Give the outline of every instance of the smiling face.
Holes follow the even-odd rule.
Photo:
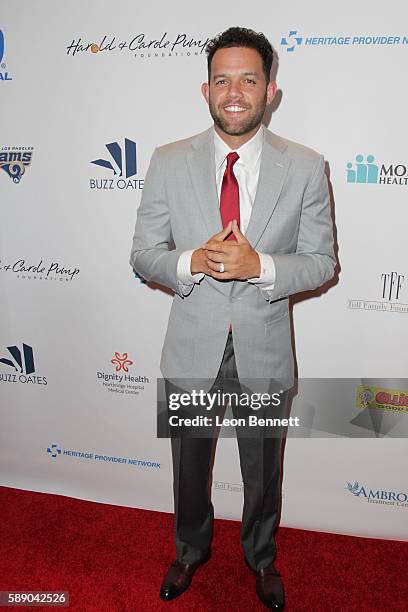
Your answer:
[[[276,82],[271,82],[267,85],[261,57],[257,50],[245,47],[219,48],[212,57],[210,82],[202,84],[202,92],[209,106],[210,113],[214,121],[216,131],[231,148],[237,148],[252,137],[258,129],[263,117],[266,105],[270,104],[276,92]]]

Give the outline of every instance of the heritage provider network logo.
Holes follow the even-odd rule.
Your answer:
[[[83,450],[61,449],[59,444],[53,443],[45,450],[50,458],[55,459],[59,457],[67,459],[68,458],[73,458],[81,460],[96,461],[108,463],[112,463],[126,465],[130,465],[141,468],[146,468],[161,469],[161,465],[159,462],[150,460],[108,455],[87,450]]]
[[[375,156],[370,154],[365,157],[363,154],[356,154],[354,162],[349,161],[346,165],[346,181],[350,184],[366,184],[393,185],[408,186],[408,163],[385,163],[377,162]]]
[[[292,29],[285,35],[281,39],[281,45],[286,48],[287,53],[293,53],[299,47],[319,47],[336,46],[340,47],[353,46],[379,46],[404,45],[408,45],[408,36],[400,34],[392,35],[376,34],[360,35],[362,34],[353,35],[349,34],[317,36],[315,34],[303,36],[296,30]]]

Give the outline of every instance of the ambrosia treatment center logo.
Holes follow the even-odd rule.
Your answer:
[[[366,501],[368,503],[373,503],[398,507],[399,508],[408,508],[408,492],[376,489],[368,488],[359,484],[356,480],[355,484],[347,483],[346,490],[355,496]]]
[[[80,37],[71,39],[73,40],[66,48],[68,55],[73,57],[83,53],[100,54],[105,54],[109,52],[113,52],[125,54],[130,52],[134,57],[143,59],[148,58],[183,57],[197,56],[202,54],[210,38],[196,38],[185,33],[178,33],[174,35],[168,35],[167,31],[155,38],[150,38],[144,33],[139,33],[124,39],[120,39],[113,35],[105,35],[100,37],[100,39],[84,40]]]

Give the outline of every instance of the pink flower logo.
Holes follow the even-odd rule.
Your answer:
[[[111,360],[111,363],[115,365],[115,370],[118,371],[122,370],[126,372],[128,372],[128,366],[132,365],[133,363],[134,362],[129,359],[128,358],[128,353],[123,353],[123,355],[117,352],[115,352],[115,358]]]

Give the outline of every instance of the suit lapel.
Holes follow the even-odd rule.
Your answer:
[[[215,174],[215,159],[212,127],[197,138],[191,149],[187,154],[187,162],[195,194],[201,210],[203,218],[208,230],[208,238],[222,230],[222,226],[219,208]]]
[[[257,190],[249,222],[245,236],[254,249],[260,239],[265,228],[276,206],[289,168],[290,162],[287,156],[281,155],[286,147],[284,141],[272,133],[265,129]]]

